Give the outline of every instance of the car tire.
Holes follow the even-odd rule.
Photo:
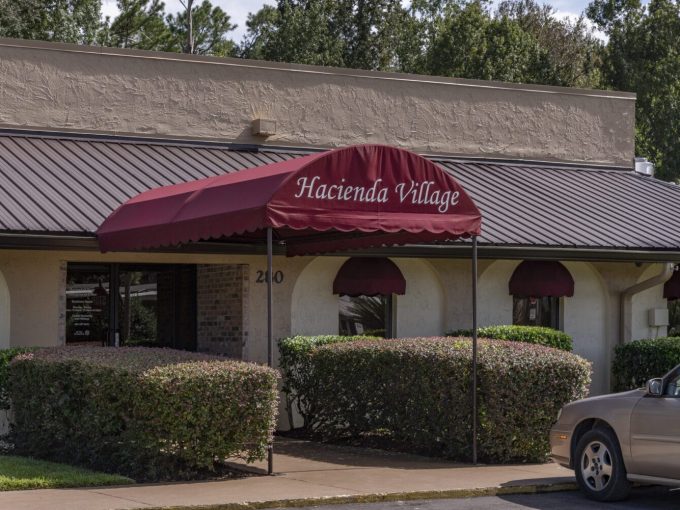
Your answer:
[[[587,432],[580,438],[575,449],[574,466],[577,482],[582,492],[591,499],[604,502],[624,500],[629,495],[631,484],[627,478],[627,474],[623,460],[619,443],[613,431],[606,428],[597,428]]]

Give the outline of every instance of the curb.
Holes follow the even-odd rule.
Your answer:
[[[471,489],[455,489],[440,491],[419,491],[415,492],[371,494],[280,500],[275,500],[256,502],[231,503],[212,505],[157,507],[142,507],[146,510],[259,510],[275,508],[298,508],[321,505],[329,505],[350,504],[439,499],[456,499],[517,494],[534,494],[577,490],[577,485],[573,482],[566,483],[535,485],[522,485],[506,487],[494,487]]]

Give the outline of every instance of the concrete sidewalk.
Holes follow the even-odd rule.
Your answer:
[[[554,464],[498,466],[471,466],[422,457],[374,450],[323,445],[303,441],[283,440],[276,443],[275,476],[255,476],[235,480],[139,485],[121,487],[0,492],[0,510],[104,510],[204,506],[226,509],[286,506],[301,506],[308,504],[406,499],[423,499],[441,497],[459,497],[505,493],[573,489],[574,485],[573,473]],[[254,464],[248,468],[263,473],[264,464]]]

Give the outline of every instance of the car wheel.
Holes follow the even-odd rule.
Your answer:
[[[576,479],[580,488],[589,498],[599,501],[617,501],[627,498],[631,485],[627,479],[627,475],[618,441],[613,431],[606,429],[595,429],[587,432],[583,435],[576,446],[574,462]]]

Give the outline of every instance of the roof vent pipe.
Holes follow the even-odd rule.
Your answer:
[[[654,176],[654,170],[655,168],[653,163],[649,162],[646,158],[640,157],[635,157],[635,173],[648,176]]]

